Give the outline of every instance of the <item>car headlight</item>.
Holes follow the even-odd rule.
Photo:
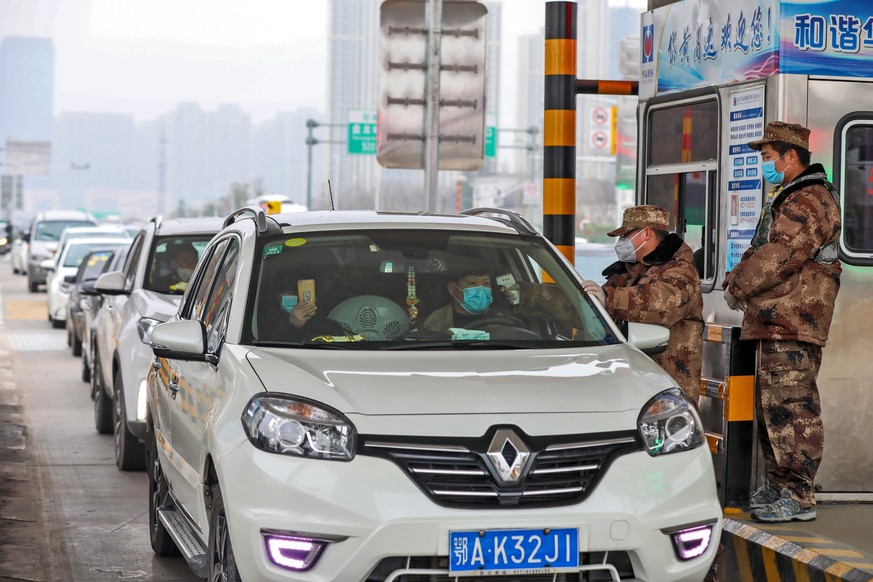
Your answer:
[[[46,260],[51,259],[51,256],[42,254],[34,254],[30,256],[30,261],[33,262],[41,262]]]
[[[154,327],[163,322],[154,318],[142,317],[137,323],[137,328],[141,341],[146,344],[151,344],[151,338]]]
[[[638,420],[638,427],[648,454],[654,456],[687,450],[700,446],[705,442],[705,437],[700,419],[692,405],[678,388],[671,388],[658,394],[649,401],[643,409]]]
[[[349,461],[355,456],[356,431],[350,421],[341,414],[326,407],[290,397],[260,394],[251,398],[242,416],[242,422],[250,442],[257,448],[266,452],[318,459]]]

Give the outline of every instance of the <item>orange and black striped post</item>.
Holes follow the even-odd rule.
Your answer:
[[[575,229],[576,141],[576,102],[577,6],[575,2],[561,1],[546,2],[545,51],[543,190],[543,229],[545,237],[555,245],[568,260],[574,263]]]

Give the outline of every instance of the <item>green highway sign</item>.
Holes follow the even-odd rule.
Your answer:
[[[485,131],[485,157],[496,157],[496,127],[490,126],[486,126]]]
[[[375,110],[349,110],[348,135],[348,144],[347,153],[352,154],[375,155],[377,142],[377,114]]]

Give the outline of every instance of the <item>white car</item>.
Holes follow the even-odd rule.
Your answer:
[[[640,350],[662,350],[670,333],[663,327],[631,324],[627,341],[599,304],[579,291],[580,277],[554,247],[516,214],[494,210],[458,216],[362,212],[315,212],[269,216],[247,208],[233,214],[203,254],[176,316],[151,332],[155,357],[147,379],[151,546],[160,556],[182,552],[195,572],[212,580],[374,581],[453,580],[493,574],[503,580],[592,579],[700,582],[709,569],[718,547],[722,522],[711,457],[698,414],[670,377]],[[300,328],[293,322],[314,310],[316,315]],[[472,285],[466,272],[482,273]],[[472,313],[455,308],[451,295]]]
[[[75,238],[68,241],[54,260],[48,259],[40,266],[47,274],[46,284],[48,319],[54,327],[63,328],[66,324],[70,291],[70,286],[77,272],[82,261],[89,252],[98,248],[105,249],[115,249],[127,246],[131,243],[129,238],[120,236],[113,238]]]
[[[193,255],[191,268],[196,264],[197,253],[201,252],[221,226],[221,220],[216,218],[200,218],[163,220],[156,217],[144,225],[133,241],[121,270],[101,274],[93,288],[104,296],[97,318],[101,324],[93,329],[93,366],[91,377],[95,411],[95,427],[99,433],[114,433],[115,465],[121,470],[142,470],[145,466],[143,440],[145,433],[145,378],[152,356],[149,343],[152,329],[176,312],[191,273],[179,275],[170,268],[170,250],[186,247]]]

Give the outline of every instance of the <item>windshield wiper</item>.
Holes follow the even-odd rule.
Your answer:
[[[381,347],[382,350],[389,351],[416,350],[439,349],[492,349],[496,350],[513,349],[531,349],[532,346],[528,343],[518,342],[510,342],[503,340],[445,340],[441,341],[415,341],[399,343],[392,343]]]

